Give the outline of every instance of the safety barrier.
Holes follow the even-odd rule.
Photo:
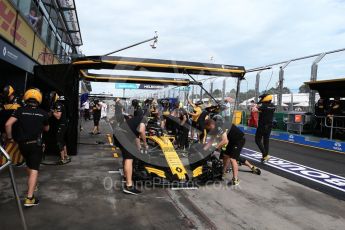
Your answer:
[[[336,129],[345,130],[344,122],[345,120],[345,116],[336,116],[332,115],[332,116],[323,117],[324,123],[324,127],[329,128],[330,128],[330,140],[334,139],[333,138],[333,134],[335,128]],[[342,126],[338,126],[334,126],[334,121],[338,118],[342,119]],[[330,126],[329,124],[328,126],[327,119],[328,118],[329,118],[331,122]],[[337,123],[335,124],[337,125]]]
[[[23,210],[19,195],[13,169],[12,161],[8,153],[0,146],[0,157],[4,157],[6,160],[6,162],[0,166],[0,172],[1,172],[7,168],[9,169],[9,173],[11,181],[12,187],[15,197],[17,205],[21,220],[23,229],[26,230],[28,229],[27,226]]]
[[[306,146],[322,149],[345,153],[345,142],[335,141],[334,140],[322,139],[317,140],[310,138],[311,137],[301,135],[282,132],[273,131],[270,138],[273,139],[287,142]],[[256,128],[253,128],[244,126],[240,126],[241,130],[245,132],[246,134],[255,135],[256,131]]]

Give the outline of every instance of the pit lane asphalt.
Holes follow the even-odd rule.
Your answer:
[[[345,202],[290,180],[263,170],[260,177],[247,172],[243,166],[240,173],[241,185],[235,189],[230,187],[226,184],[231,180],[231,174],[227,175],[226,180],[217,184],[211,184],[196,190],[174,191],[157,188],[146,188],[141,196],[128,196],[123,194],[119,186],[121,179],[119,175],[108,173],[112,170],[118,170],[121,166],[122,158],[112,158],[112,150],[106,145],[96,144],[100,142],[106,142],[107,124],[102,122],[102,135],[94,136],[87,134],[91,127],[91,121],[83,125],[84,129],[81,135],[81,142],[89,145],[79,144],[79,153],[70,164],[63,166],[42,166],[38,195],[41,199],[41,204],[37,207],[24,210],[30,229],[49,229],[53,230],[66,229],[162,229],[166,230],[175,229],[303,229],[341,229],[345,224]],[[0,173],[0,230],[20,229],[20,223],[7,173]],[[20,194],[24,197],[26,188],[26,177],[24,168],[15,169]]]

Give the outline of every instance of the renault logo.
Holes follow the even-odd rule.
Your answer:
[[[6,56],[7,52],[7,50],[5,46],[3,49],[3,56]]]

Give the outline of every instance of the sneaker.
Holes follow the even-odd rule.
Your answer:
[[[240,183],[239,179],[237,179],[233,178],[231,182],[228,184],[231,186],[238,186]]]
[[[26,207],[31,207],[39,205],[39,200],[37,198],[33,197],[34,198],[29,199],[31,198],[25,198],[24,205]]]
[[[59,160],[58,164],[60,165],[64,165],[70,162],[66,159],[62,159],[60,160]]]
[[[126,194],[134,195],[138,195],[141,194],[141,191],[137,189],[133,186],[126,186],[126,184],[123,188],[123,192]]]
[[[251,168],[253,174],[261,175],[261,170],[258,168],[254,166]]]
[[[270,158],[271,158],[270,155],[268,155],[264,157],[261,159],[262,164],[263,163],[267,163]]]

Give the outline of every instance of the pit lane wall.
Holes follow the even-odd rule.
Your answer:
[[[288,133],[284,132],[272,131],[271,138],[272,139],[278,140],[301,145],[323,149],[328,150],[344,153],[345,153],[345,142],[324,139],[316,140],[310,140],[308,136],[306,136],[295,134]],[[255,135],[256,131],[256,128],[249,127],[245,126],[239,126],[240,129],[246,133],[246,134]]]

